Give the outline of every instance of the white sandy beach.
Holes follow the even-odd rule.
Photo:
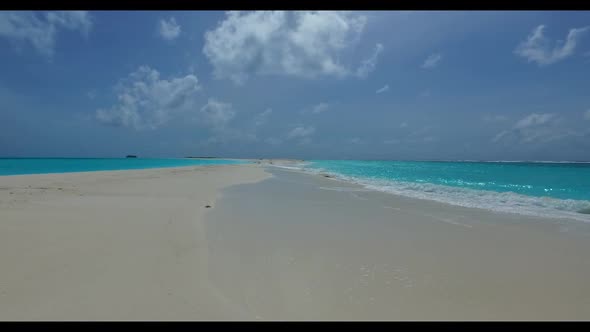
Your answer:
[[[586,320],[590,318],[590,228],[578,222],[527,217],[452,206],[364,190],[358,186],[329,179],[255,164],[0,177],[0,320],[448,320]]]
[[[203,227],[203,216],[207,205],[214,207],[220,189],[233,184],[258,181],[268,176],[262,169],[251,166],[207,166],[162,169],[14,176],[0,176],[0,320],[118,320],[243,319],[238,308],[233,308],[209,286],[207,266],[207,244]]]

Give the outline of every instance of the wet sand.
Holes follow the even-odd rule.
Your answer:
[[[251,317],[266,320],[586,320],[590,318],[590,226],[577,221],[534,218],[459,207],[365,190],[359,186],[317,176],[284,170],[269,168],[274,177],[255,184],[241,185],[226,189],[217,209],[209,212],[206,218],[210,254],[216,258],[208,262],[214,285],[237,306],[245,308]]]

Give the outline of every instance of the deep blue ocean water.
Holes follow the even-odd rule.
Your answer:
[[[497,162],[436,162],[414,161],[366,161],[344,160],[314,160],[300,166],[304,171],[329,173],[340,179],[361,184],[368,188],[416,198],[428,199],[468,207],[476,207],[508,212],[559,217],[573,217],[590,222],[590,163]]]
[[[228,164],[233,164],[244,163],[245,161],[226,159],[199,159],[177,158],[164,159],[148,158],[0,158],[0,176],[7,175],[39,174],[50,173],[84,172],[91,171],[120,170],[155,168],[189,166]]]

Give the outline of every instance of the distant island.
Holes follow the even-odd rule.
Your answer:
[[[137,156],[135,155],[127,155],[126,158],[137,158]]]

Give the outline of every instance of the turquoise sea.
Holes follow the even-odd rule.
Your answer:
[[[0,158],[0,176],[7,175],[39,174],[50,173],[84,172],[91,171],[122,170],[173,167],[207,165],[230,164],[244,163],[245,161],[226,159],[199,159],[177,158],[164,159],[148,158]]]
[[[590,221],[590,163],[548,162],[457,162],[391,161],[323,160],[313,160],[300,165],[299,169],[314,173],[328,173],[339,179],[363,185],[367,188],[410,197],[426,199],[462,206],[473,207],[532,215],[539,215],[555,217],[567,217]]]

